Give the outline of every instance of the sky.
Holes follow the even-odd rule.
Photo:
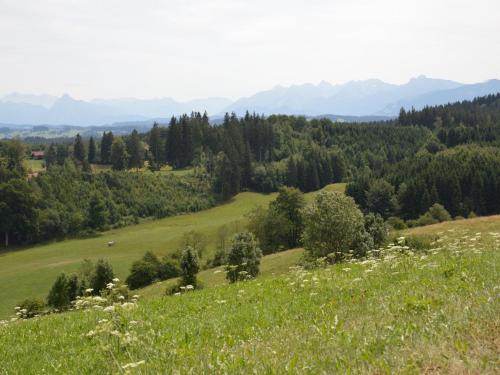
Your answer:
[[[15,91],[24,93],[61,95],[66,92],[80,99],[125,97],[149,98],[158,97],[173,97],[180,100],[217,96],[234,99],[277,86],[325,81],[336,83],[374,78],[393,83],[403,83],[420,74],[470,83],[500,77],[500,1],[494,0],[246,0],[0,0],[0,95]]]

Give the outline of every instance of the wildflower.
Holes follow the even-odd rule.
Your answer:
[[[343,271],[348,272],[352,270],[349,268],[342,268]]]
[[[133,295],[132,298],[137,299],[141,296],[138,295]]]
[[[216,300],[216,303],[220,304],[224,304],[228,301],[224,300]]]
[[[117,298],[120,300],[124,300],[126,298],[122,295],[121,295]]]
[[[108,283],[106,286],[107,289],[113,289],[115,285],[116,284],[111,283]]]
[[[85,290],[85,293],[89,293],[88,294],[92,293],[94,289],[93,288],[89,288]]]
[[[174,296],[179,296],[182,294],[180,292],[176,292],[175,294],[174,292]]]
[[[111,312],[115,310],[114,306],[107,306],[103,311],[107,312]]]
[[[133,363],[129,363],[123,366],[122,365],[122,369],[133,368],[140,366],[138,365],[143,365],[145,362],[145,360],[143,360]]]
[[[118,278],[114,278],[111,280],[115,283],[118,283],[120,280]]]
[[[186,285],[186,289],[189,290],[193,290],[194,288],[194,286],[192,285]]]
[[[126,302],[121,306],[125,309],[131,309],[136,307],[136,304],[130,302]]]

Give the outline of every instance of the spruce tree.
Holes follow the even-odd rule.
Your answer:
[[[76,160],[82,163],[85,159],[85,149],[82,138],[81,138],[80,134],[77,134],[75,138],[74,144],[73,155]]]
[[[94,140],[93,137],[90,137],[89,144],[88,153],[88,157],[87,159],[89,163],[93,163],[95,162],[96,152],[96,145]]]

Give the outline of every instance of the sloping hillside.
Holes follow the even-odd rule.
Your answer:
[[[360,373],[470,373],[493,374],[498,370],[500,307],[498,295],[498,267],[500,263],[500,220],[492,217],[487,226],[480,220],[454,222],[427,228],[427,233],[436,236],[431,250],[419,252],[405,251],[399,245],[388,249],[380,257],[309,271],[294,269],[285,275],[192,292],[178,296],[155,298],[105,311],[95,309],[50,316],[29,321],[14,322],[0,327],[0,352],[4,353],[0,368],[2,373],[143,373]]]

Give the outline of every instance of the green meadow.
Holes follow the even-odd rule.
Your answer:
[[[496,374],[499,367],[500,305],[498,277],[500,262],[500,217],[491,217],[452,222],[406,231],[403,235],[424,234],[434,239],[430,250],[408,251],[398,246],[385,249],[381,255],[313,270],[291,268],[284,274],[273,276],[271,272],[254,280],[228,285],[218,285],[216,269],[208,271],[205,280],[211,287],[177,296],[140,298],[137,304],[108,311],[93,309],[46,316],[41,318],[0,325],[0,352],[4,354],[0,366],[0,373],[128,374],[193,373],[237,374],[242,373],[284,374],[361,373],[386,374]],[[299,250],[273,255],[276,269],[281,273],[281,264],[287,258],[300,255]]]
[[[235,231],[243,229],[245,224],[245,215],[258,205],[266,205],[276,196],[247,192],[238,195],[229,202],[205,211],[156,220],[105,232],[95,237],[83,239],[70,239],[7,252],[0,252],[0,319],[11,315],[16,304],[28,297],[36,297],[45,298],[57,275],[62,272],[70,273],[76,271],[83,259],[95,260],[102,258],[109,260],[117,276],[122,279],[126,278],[131,263],[139,258],[147,251],[152,251],[159,256],[170,254],[179,248],[184,234],[194,230],[206,236],[207,242],[207,258],[215,251],[217,230],[226,224]],[[330,190],[343,191],[346,184],[334,184],[324,188]],[[110,241],[115,241],[115,245],[110,247],[106,244]],[[314,193],[309,193],[305,198],[310,199]]]

